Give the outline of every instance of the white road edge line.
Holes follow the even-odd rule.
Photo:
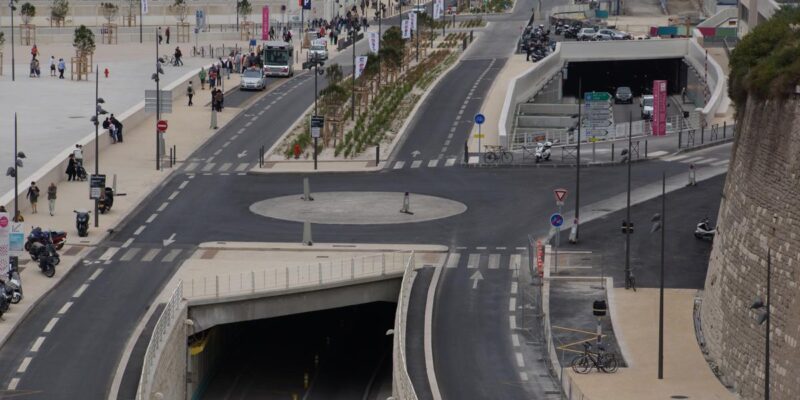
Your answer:
[[[433,312],[436,289],[443,269],[441,264],[435,268],[428,290],[425,309],[424,324],[424,352],[427,374],[432,396],[434,400],[443,400],[438,385],[433,357],[432,337]]]

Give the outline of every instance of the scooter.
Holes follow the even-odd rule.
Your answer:
[[[112,187],[106,187],[104,190],[104,195],[99,199],[98,204],[98,211],[103,214],[109,211],[113,205],[114,199],[114,193]]]
[[[47,256],[51,257],[51,261],[57,266],[60,262],[60,257],[56,251],[54,246],[48,241],[46,242],[34,242],[31,246],[28,252],[34,262],[38,262],[43,257]]]
[[[716,227],[711,227],[709,218],[705,216],[697,225],[694,234],[697,239],[707,240],[711,241],[714,237],[716,232]]]
[[[90,211],[83,209],[78,210],[74,210],[74,213],[76,213],[76,228],[78,232],[79,237],[84,237],[88,236],[88,232],[90,216]]]
[[[62,231],[43,230],[39,227],[34,227],[31,231],[24,246],[25,250],[29,251],[32,244],[36,242],[44,243],[48,240],[44,236],[49,234],[49,238],[55,246],[57,250],[61,250],[66,242],[67,236],[66,232]]]
[[[535,151],[535,159],[537,163],[543,160],[545,161],[549,161],[551,156],[551,152],[552,142],[547,141],[545,142],[538,142]]]
[[[6,284],[0,281],[0,318],[6,312],[8,311],[10,306],[11,300],[7,292]]]
[[[22,300],[23,296],[22,292],[21,279],[18,270],[18,260],[16,257],[12,257],[8,274],[7,287],[7,293],[12,304],[17,304]]]
[[[55,261],[57,254],[53,248],[51,244],[46,247],[45,253],[39,256],[39,267],[45,276],[49,278],[53,277],[55,273],[55,268],[56,264]]]

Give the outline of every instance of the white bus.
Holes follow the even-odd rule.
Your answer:
[[[264,43],[263,51],[264,71],[266,76],[271,76],[288,77],[293,76],[293,47],[291,43],[280,41],[268,41]]]

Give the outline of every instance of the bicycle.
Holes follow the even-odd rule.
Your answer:
[[[613,373],[617,371],[618,367],[618,362],[614,354],[605,352],[605,348],[601,345],[598,346],[599,350],[599,353],[594,353],[589,350],[592,344],[584,343],[584,353],[577,356],[572,360],[571,365],[574,372],[581,374],[588,374],[594,366],[600,371],[608,373]]]
[[[497,163],[510,164],[513,160],[513,154],[509,151],[503,148],[503,146],[485,145],[484,144],[485,152],[483,156],[484,162],[489,163]]]

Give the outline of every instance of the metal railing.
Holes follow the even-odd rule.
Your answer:
[[[149,399],[155,374],[161,354],[164,350],[163,347],[176,323],[181,316],[180,311],[182,309],[183,291],[183,284],[180,280],[177,286],[166,303],[160,317],[156,323],[145,353],[136,396],[137,400]]]
[[[185,297],[189,301],[291,289],[318,286],[328,284],[389,275],[401,275],[413,253],[401,252],[391,252],[365,256],[301,265],[278,267],[268,267],[256,270],[210,275],[184,281]]]
[[[394,341],[394,347],[397,358],[394,368],[395,376],[395,382],[397,389],[397,398],[401,400],[415,400],[418,398],[408,372],[405,347],[406,340],[405,335],[405,330],[408,307],[408,299],[412,287],[411,274],[414,268],[415,259],[413,251],[405,267],[401,286],[398,306],[396,311]]]

